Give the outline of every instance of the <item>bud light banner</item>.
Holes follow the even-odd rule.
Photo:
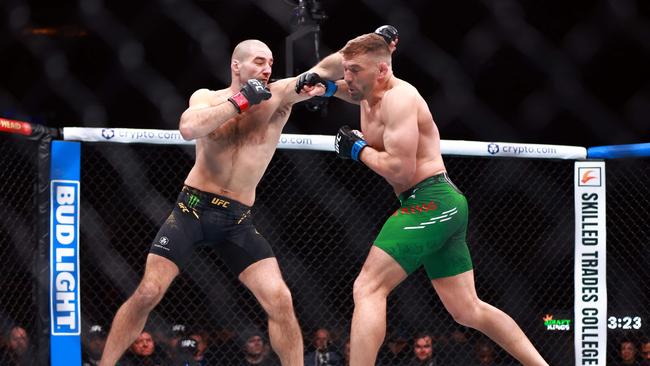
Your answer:
[[[80,324],[79,259],[80,158],[80,143],[76,142],[53,141],[51,148],[50,191],[50,348],[51,366],[81,365]]]

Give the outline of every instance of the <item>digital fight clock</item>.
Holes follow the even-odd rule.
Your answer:
[[[642,318],[639,316],[626,316],[620,317],[614,316],[610,316],[607,320],[607,325],[609,329],[637,330],[642,328]]]

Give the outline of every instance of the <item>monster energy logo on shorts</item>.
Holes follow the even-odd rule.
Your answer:
[[[188,205],[190,208],[194,208],[200,201],[197,195],[191,194],[188,200]]]

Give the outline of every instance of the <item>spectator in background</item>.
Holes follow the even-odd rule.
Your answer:
[[[455,327],[452,331],[449,338],[449,342],[444,349],[445,359],[450,361],[452,365],[468,365],[472,363],[472,358],[473,350],[466,332],[466,329],[462,327]]]
[[[642,360],[641,363],[642,366],[650,366],[650,338],[645,338],[641,343],[640,352]]]
[[[305,366],[341,366],[343,363],[343,358],[339,353],[332,349],[331,345],[330,332],[324,328],[318,328],[314,334],[312,342],[313,349],[314,350],[305,354],[304,359]]]
[[[196,365],[204,366],[212,364],[212,360],[211,353],[209,347],[209,336],[207,332],[202,330],[198,330],[190,333],[189,338],[196,342],[196,352],[194,355],[194,360]]]
[[[640,365],[640,364],[637,358],[638,356],[638,350],[636,344],[632,340],[628,339],[624,339],[619,343],[618,350],[617,359],[615,365],[629,365],[636,366]]]
[[[409,343],[410,336],[403,330],[400,329],[390,332],[387,338],[387,341],[384,346],[380,349],[377,361],[381,366],[402,366],[408,364],[412,356],[411,350]]]
[[[169,335],[167,339],[167,344],[165,344],[163,348],[166,348],[166,351],[169,357],[173,359],[178,349],[178,345],[179,341],[187,336],[187,328],[185,324],[178,323],[172,325],[169,331]]]
[[[167,356],[155,342],[151,334],[146,330],[144,330],[130,347],[128,352],[119,364],[122,366],[165,366],[169,364],[170,360]]]
[[[32,350],[31,343],[26,330],[20,326],[13,326],[6,336],[6,352],[4,356],[4,361],[6,365],[15,366],[32,366],[37,364]]]
[[[428,333],[419,333],[414,337],[413,356],[408,364],[411,366],[437,366],[441,365],[433,351],[433,337]]]
[[[172,326],[167,323],[163,321],[159,321],[152,319],[146,324],[146,329],[150,335],[151,335],[156,346],[168,359],[173,359],[175,354],[176,350],[170,348],[170,344],[172,341],[173,335]]]
[[[254,331],[244,337],[243,353],[244,359],[237,365],[248,366],[254,365],[261,366],[278,366],[280,365],[279,361],[275,355],[270,349],[267,344],[262,333]]]
[[[151,335],[156,346],[168,359],[175,360],[176,358],[180,340],[187,337],[187,328],[185,324],[179,323],[175,323],[171,325],[167,324],[165,326],[157,325],[153,322],[149,322],[147,328],[148,331]]]
[[[175,356],[172,361],[171,365],[176,366],[204,366],[208,364],[204,360],[196,361],[195,359],[198,352],[198,342],[194,339],[190,337],[185,337],[178,341],[176,350],[174,353]]]
[[[103,326],[96,324],[89,326],[88,330],[84,335],[83,341],[82,364],[84,366],[98,366],[105,344],[107,334]]]
[[[493,366],[497,365],[496,360],[496,356],[495,352],[494,347],[491,342],[486,339],[481,339],[474,345],[474,361],[473,365],[480,366]]]
[[[215,331],[211,340],[211,345],[210,360],[213,364],[222,365],[232,365],[241,363],[239,356],[242,352],[242,348],[239,341],[238,341],[236,332],[231,329],[223,328]]]

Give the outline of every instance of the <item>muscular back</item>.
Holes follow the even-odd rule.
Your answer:
[[[426,102],[412,85],[395,77],[390,81],[390,86],[379,102],[371,106],[366,99],[360,102],[362,131],[368,144],[378,151],[387,151],[385,144],[387,137],[385,133],[388,123],[406,124],[410,122],[391,113],[389,105],[396,103],[407,103],[416,109],[416,118],[413,126],[399,126],[400,130],[392,139],[399,139],[401,144],[416,146],[414,156],[403,159],[415,159],[415,173],[405,182],[398,182],[385,177],[393,187],[396,193],[400,193],[421,181],[431,176],[446,171],[440,151],[440,137],[439,132]],[[403,127],[407,127],[413,133],[405,132]]]
[[[258,105],[252,106],[245,112],[227,121],[206,136],[196,139],[196,161],[184,183],[201,190],[223,195],[251,206],[255,199],[255,190],[274,153],[283,128],[291,111],[293,101],[286,101],[284,81],[268,85],[274,96]],[[212,92],[211,100],[216,104],[224,102],[233,93],[228,89]]]

